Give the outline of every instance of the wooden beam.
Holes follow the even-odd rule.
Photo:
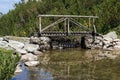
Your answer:
[[[66,20],[68,18],[60,18],[60,19],[52,23],[41,30],[41,32],[42,32],[47,29],[57,24]]]
[[[86,28],[87,27],[82,24],[78,22],[71,18],[70,17],[70,21],[81,28],[82,29],[88,31],[90,30],[86,29]]]
[[[69,18],[69,17],[82,18],[98,18],[98,16],[88,16],[76,15],[38,15],[38,17],[65,17]]]

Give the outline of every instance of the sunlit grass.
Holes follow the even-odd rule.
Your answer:
[[[0,80],[10,80],[10,79],[14,74],[15,69],[16,65],[16,64],[19,60],[19,57],[14,55],[13,56],[13,51],[9,50],[1,49],[0,47]]]

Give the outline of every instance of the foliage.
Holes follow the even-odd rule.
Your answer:
[[[13,51],[2,49],[0,47],[0,80],[9,80],[13,75],[15,70],[16,64],[19,60],[18,56],[15,56],[13,55]]]
[[[0,20],[0,34],[2,35],[6,35],[23,36],[31,36],[38,28],[38,20],[37,16],[40,14],[57,14],[79,15],[94,15],[99,16],[99,20],[98,18],[95,23],[97,28],[97,31],[103,33],[105,33],[112,29],[116,28],[120,23],[120,14],[119,16],[120,10],[120,1],[118,0],[83,0],[43,0],[41,1],[29,0],[29,2],[25,3],[21,0],[22,1],[17,4],[15,4],[15,9],[10,11],[9,12],[9,13],[4,15]],[[43,23],[43,26],[47,25],[49,22],[53,22],[51,21],[55,19],[44,19],[42,25]],[[80,20],[83,24],[85,21],[81,19],[82,20]]]

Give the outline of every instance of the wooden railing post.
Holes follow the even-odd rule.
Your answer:
[[[70,27],[69,22],[70,22],[68,17],[67,28],[67,34],[68,36],[70,32],[70,28],[69,30]]]
[[[90,31],[91,23],[91,18],[89,16],[88,28]]]
[[[66,32],[66,19],[64,22],[64,32]]]
[[[41,17],[39,17],[39,31],[41,34]]]

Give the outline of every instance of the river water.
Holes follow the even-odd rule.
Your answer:
[[[119,58],[117,59],[118,63],[116,62],[116,63],[111,59],[106,58],[104,59],[100,59],[102,58],[95,55],[105,52],[101,50],[87,50],[81,49],[77,48],[79,49],[72,49],[54,50],[46,51],[44,56],[40,57],[40,62],[41,62],[40,66],[36,67],[29,67],[29,68],[24,66],[24,62],[23,64],[22,62],[23,66],[22,65],[23,72],[15,76],[12,80],[120,80],[120,73],[119,71],[120,67],[120,63]],[[109,53],[110,55],[110,52]]]

